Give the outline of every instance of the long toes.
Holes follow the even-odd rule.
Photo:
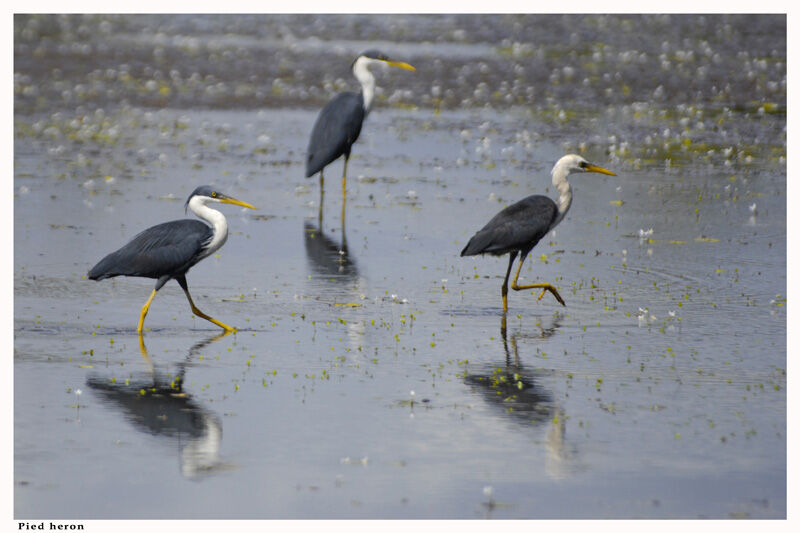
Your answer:
[[[558,292],[557,291],[553,291],[553,294],[554,296],[562,306],[566,306],[565,302]]]

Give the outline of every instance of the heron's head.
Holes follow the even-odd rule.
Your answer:
[[[557,176],[561,176],[565,177],[572,173],[592,172],[615,176],[616,174],[611,171],[591,163],[581,156],[576,154],[568,154],[559,159],[553,168],[552,172],[554,184]]]
[[[208,185],[204,185],[196,188],[187,199],[185,205],[185,210],[188,210],[191,202],[197,202],[204,204],[211,202],[232,204],[252,209],[256,209],[253,205],[239,200],[218,191]]]
[[[359,61],[365,62],[367,67],[371,64],[381,64],[394,67],[401,68],[406,70],[415,71],[415,67],[405,62],[391,60],[383,53],[377,50],[371,49],[359,54],[352,64],[352,68],[355,69]]]

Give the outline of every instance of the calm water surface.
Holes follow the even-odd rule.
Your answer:
[[[786,17],[455,16],[15,16],[14,283],[14,518],[785,518],[786,506]],[[84,275],[96,261],[151,224],[183,217],[183,201],[196,186],[208,183],[260,209],[223,208],[232,229],[226,246],[190,271],[188,282],[199,308],[240,330],[229,336],[193,316],[177,283],[166,284],[151,306],[142,343],[134,330],[153,281],[128,277],[92,283]],[[532,252],[520,276],[555,283],[568,305],[513,290],[505,320],[499,295],[506,258],[460,258],[459,253],[471,235],[501,208],[531,193],[554,195],[548,170],[566,152],[578,152],[619,175],[572,176],[575,201],[565,221]],[[329,97],[356,84],[347,71],[355,53],[375,46],[419,70],[378,72],[379,96],[351,157],[344,224],[339,161],[329,167],[322,199],[317,178],[302,178],[306,142],[317,112]]]

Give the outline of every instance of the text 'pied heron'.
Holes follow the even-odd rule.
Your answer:
[[[548,290],[562,305],[566,304],[555,287],[548,283],[538,283],[520,286],[518,280],[522,265],[528,254],[538,242],[561,222],[572,204],[572,190],[567,178],[571,173],[594,172],[615,176],[613,172],[588,162],[582,156],[572,154],[561,157],[552,170],[552,182],[560,194],[558,204],[548,197],[540,195],[533,195],[507,207],[501,211],[473,236],[462,251],[460,256],[468,256],[488,253],[497,256],[509,253],[509,264],[501,290],[504,312],[508,311],[507,298],[509,277],[515,257],[520,253],[520,259],[516,273],[511,285],[514,290],[541,288],[540,300]]]
[[[325,106],[318,116],[312,130],[307,152],[306,167],[306,178],[320,172],[320,186],[324,186],[324,169],[327,165],[343,155],[344,161],[342,180],[343,197],[346,193],[346,172],[352,146],[358,138],[364,121],[371,109],[375,92],[375,78],[369,69],[372,65],[381,64],[413,71],[417,69],[407,63],[391,60],[378,51],[370,50],[360,54],[352,64],[352,72],[361,85],[360,93],[348,92],[340,93]]]
[[[193,313],[231,332],[235,329],[205,314],[196,307],[190,295],[185,275],[191,267],[220,248],[226,241],[228,234],[228,224],[223,214],[207,205],[211,203],[225,203],[255,209],[251,204],[236,199],[214,190],[209,186],[199,186],[187,199],[185,208],[209,224],[197,220],[185,219],[163,223],[149,228],[136,235],[129,243],[104,258],[89,271],[88,278],[96,281],[122,275],[157,279],[155,287],[141,311],[137,332],[141,335],[145,318],[157,291],[171,279],[175,279],[184,291]]]

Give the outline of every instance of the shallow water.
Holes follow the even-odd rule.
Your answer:
[[[170,16],[22,17],[15,17],[15,358],[15,518],[778,518],[786,516],[786,54],[784,17],[602,17],[338,16],[234,17]],[[134,330],[153,281],[129,278],[90,283],[84,274],[96,261],[150,224],[182,217],[184,199],[205,182],[258,207],[258,211],[223,208],[232,230],[226,246],[188,273],[189,286],[200,309],[240,330],[229,336],[192,314],[176,282],[160,290],[147,317],[143,346]],[[512,290],[504,328],[500,293],[506,258],[459,258],[467,239],[501,208],[531,193],[553,195],[548,171],[561,154],[576,150],[619,176],[572,176],[575,202],[563,223],[535,248],[522,270],[522,279],[553,282],[568,304]],[[319,107],[336,91],[353,87],[347,68],[354,53],[377,44],[389,54],[418,66],[418,72],[379,72],[379,97],[350,159],[345,221],[342,225],[341,161],[328,167],[322,208],[318,178],[302,178],[306,139]]]

